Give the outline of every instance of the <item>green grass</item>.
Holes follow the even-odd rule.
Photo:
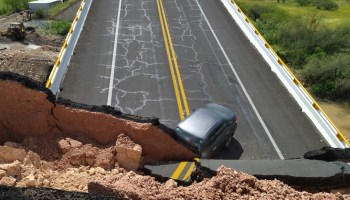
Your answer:
[[[5,7],[4,1],[2,0],[0,0],[0,9],[4,9]]]
[[[0,0],[0,16],[8,13],[9,11],[10,13],[10,9],[5,5],[4,0]]]
[[[339,9],[334,11],[319,10],[312,6],[302,7],[298,5],[292,0],[286,1],[286,3],[279,3],[275,0],[236,0],[238,4],[255,5],[253,4],[262,5],[267,5],[270,7],[277,7],[291,16],[303,17],[310,16],[310,13],[318,15],[322,19],[321,24],[327,27],[334,28],[342,24],[350,24],[350,0],[338,0],[335,2],[339,5]]]
[[[63,3],[59,3],[55,5],[55,6],[49,9],[48,14],[49,17],[53,17],[60,13],[60,12],[64,10],[78,1],[79,0],[68,0]]]
[[[71,22],[63,20],[64,21],[53,21],[47,22],[46,27],[45,27],[49,34],[55,34],[62,35],[62,36],[67,34],[71,26]]]

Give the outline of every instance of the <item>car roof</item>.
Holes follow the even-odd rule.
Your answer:
[[[232,120],[234,116],[233,112],[226,108],[217,104],[209,104],[205,106],[207,107],[197,109],[192,114],[183,121],[179,123],[178,127],[187,132],[199,138],[204,139],[207,137],[211,129],[214,129],[219,126],[222,122],[230,120]]]

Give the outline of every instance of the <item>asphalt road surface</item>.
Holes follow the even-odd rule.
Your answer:
[[[281,83],[258,52],[247,39],[218,0],[176,0],[172,1],[163,1],[166,16],[190,111],[211,102],[225,105],[238,114],[239,122],[234,141],[228,149],[221,152],[216,158],[231,159],[258,159],[301,158],[306,151],[317,149],[328,145],[314,126]],[[60,96],[82,103],[98,105],[110,105],[130,114],[159,117],[161,122],[174,128],[180,119],[160,22],[156,0],[103,0],[105,2],[93,1],[92,5],[62,86]]]

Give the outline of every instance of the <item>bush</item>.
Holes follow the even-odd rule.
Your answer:
[[[62,35],[66,35],[68,32],[71,26],[71,23],[68,21],[52,21],[48,23],[46,27],[47,30],[52,33]]]
[[[314,5],[315,5],[317,9],[326,10],[337,10],[338,8],[338,4],[332,0],[314,0]]]
[[[35,17],[38,19],[43,19],[45,16],[45,11],[43,9],[39,9],[35,11]]]
[[[261,18],[262,14],[267,13],[268,13],[272,12],[270,7],[266,6],[256,5],[254,5],[249,9],[248,16],[255,21]]]
[[[313,2],[313,0],[295,0],[296,3],[301,6],[307,6],[312,4]]]
[[[330,56],[324,56],[321,58],[314,58],[307,64],[302,72],[304,82],[311,87],[312,92],[318,96],[322,98],[326,98],[334,100],[339,99],[350,99],[350,55],[344,54],[337,54]]]

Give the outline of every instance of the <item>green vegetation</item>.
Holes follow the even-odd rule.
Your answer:
[[[47,23],[45,28],[49,33],[62,35],[66,35],[68,32],[71,26],[71,22],[62,20],[64,21],[52,21]]]
[[[316,8],[318,4],[321,0],[301,0],[289,1],[277,3],[276,0],[247,0],[237,2],[252,21],[267,41],[271,44],[278,54],[296,73],[311,92],[319,98],[334,100],[350,100],[350,22],[348,18],[350,11],[350,1],[337,0],[338,9],[321,10]]]
[[[79,0],[67,0],[62,3],[59,3],[54,6],[53,7],[49,9],[48,14],[49,17],[53,17],[55,16],[69,7],[73,4],[77,2]]]
[[[39,9],[35,11],[35,18],[39,19],[43,19],[44,18],[46,14],[44,10],[43,9]]]
[[[7,13],[16,12],[28,8],[28,0],[0,0],[0,15],[9,14]]]

